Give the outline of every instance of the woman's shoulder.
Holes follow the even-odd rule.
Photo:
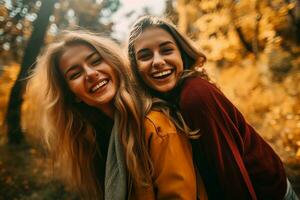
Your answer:
[[[223,96],[222,92],[212,83],[207,80],[200,77],[190,77],[185,80],[180,93],[180,106],[188,106],[192,107],[201,105],[206,106],[216,100],[217,96]]]
[[[176,128],[175,126],[167,115],[160,111],[151,110],[147,115],[145,119],[145,124],[146,136],[150,134],[154,134],[160,136],[162,136],[173,133],[176,133]]]
[[[182,92],[186,91],[187,90],[198,92],[204,91],[218,90],[218,88],[214,84],[207,80],[203,78],[199,77],[190,77],[186,78],[182,87]]]

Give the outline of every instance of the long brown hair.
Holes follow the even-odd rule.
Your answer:
[[[172,22],[167,19],[148,15],[142,17],[136,21],[132,27],[129,35],[128,44],[128,54],[132,70],[135,77],[141,87],[143,87],[146,93],[151,95],[154,97],[159,97],[163,96],[158,92],[150,88],[143,80],[139,73],[138,67],[136,59],[135,50],[134,44],[136,40],[143,32],[149,28],[160,28],[168,32],[174,39],[180,51],[183,62],[184,67],[184,71],[182,74],[173,91],[174,93],[178,87],[187,77],[198,76],[210,81],[209,77],[203,66],[206,61],[205,55],[199,51],[191,40],[186,36],[178,31],[176,27]],[[166,105],[161,109],[172,121],[180,131],[184,133],[189,137],[193,139],[200,137],[200,130],[190,130],[183,118],[179,110],[169,105],[169,109],[165,109]],[[171,109],[172,113],[169,113]]]
[[[69,31],[59,36],[56,41],[48,45],[38,59],[37,64],[28,85],[33,96],[41,102],[38,106],[42,106],[42,124],[45,135],[45,139],[50,153],[55,163],[59,163],[65,177],[67,181],[81,192],[85,198],[92,199],[103,199],[103,182],[96,178],[96,171],[94,163],[96,148],[95,130],[93,124],[88,116],[94,114],[95,108],[89,106],[83,103],[77,103],[65,80],[59,70],[59,60],[63,53],[72,45],[84,44],[98,52],[103,59],[113,68],[118,78],[118,90],[113,101],[115,107],[114,116],[118,115],[120,120],[117,126],[124,149],[125,158],[128,171],[135,181],[151,182],[152,168],[151,161],[147,150],[143,128],[145,114],[151,109],[151,103],[150,99],[143,96],[140,91],[138,96],[134,80],[127,59],[117,44],[110,39],[86,32],[80,31],[73,32]],[[101,120],[97,123],[101,124]]]

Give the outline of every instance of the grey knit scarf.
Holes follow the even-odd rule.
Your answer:
[[[124,200],[126,199],[127,191],[127,185],[126,166],[124,156],[123,148],[120,139],[117,125],[119,124],[119,116],[115,114],[114,125],[111,134],[109,142],[108,152],[107,157],[105,175],[105,200]]]

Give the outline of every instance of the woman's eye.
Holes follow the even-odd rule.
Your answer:
[[[149,53],[142,53],[144,54],[140,54],[138,57],[139,60],[146,60],[152,57],[150,56],[153,54]]]
[[[100,64],[102,61],[102,59],[96,59],[90,63],[94,66]]]
[[[172,52],[174,50],[171,48],[165,48],[161,50],[163,54],[164,53],[167,54]]]
[[[79,71],[77,72],[72,73],[69,77],[70,80],[73,80],[79,77],[81,73]]]

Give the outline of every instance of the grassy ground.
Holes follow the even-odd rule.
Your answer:
[[[0,200],[68,200],[76,200],[76,195],[66,190],[60,182],[51,178],[52,176],[50,168],[49,162],[38,148],[22,144],[22,145],[15,147],[10,147],[6,145],[2,144],[0,147]]]

